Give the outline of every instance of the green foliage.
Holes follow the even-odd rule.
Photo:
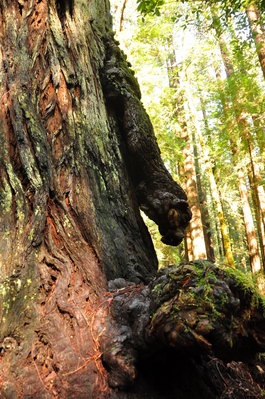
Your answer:
[[[148,14],[152,14],[158,16],[160,16],[160,9],[163,4],[164,4],[164,0],[147,0],[141,1],[143,0],[137,0],[138,5],[137,6],[137,10],[143,14],[145,16]]]
[[[251,3],[251,0],[219,0],[218,5],[223,11],[226,18],[228,18],[237,13]],[[137,10],[145,16],[149,14],[159,16],[161,15],[161,7],[165,4],[165,0],[137,0]],[[193,2],[186,0],[177,0],[176,4],[182,3],[189,2],[192,6],[193,13],[198,19],[202,13],[204,5],[209,6],[216,5],[217,2],[213,0],[205,0]],[[265,0],[257,0],[255,4],[262,13],[265,9]],[[181,18],[181,15],[176,13],[175,17],[172,18],[173,22]]]
[[[235,287],[244,295],[244,299],[254,308],[255,307],[262,306],[264,315],[265,315],[265,296],[260,293],[260,289],[258,287],[258,280],[262,279],[262,284],[264,284],[264,280],[263,276],[259,275],[254,277],[249,273],[244,273],[239,270],[227,268],[223,271],[226,275],[233,279]]]
[[[222,203],[226,221],[228,222],[231,244],[237,267],[245,273],[250,271],[249,258],[242,209],[238,189],[237,168],[244,167],[249,160],[249,146],[251,145],[262,176],[260,184],[264,185],[264,171],[265,149],[264,128],[265,110],[264,105],[265,86],[255,47],[246,18],[245,10],[248,1],[224,1],[205,1],[147,2],[138,0],[138,9],[145,17],[144,21],[140,19],[133,21],[130,15],[126,18],[132,32],[126,43],[126,51],[140,82],[143,101],[151,118],[165,164],[176,180],[181,182],[180,172],[183,161],[183,148],[185,144],[183,129],[194,135],[198,153],[198,164],[205,204],[209,214],[208,232],[211,232],[214,243],[216,260],[220,264],[225,263],[219,224],[211,195],[206,166],[211,163]],[[184,258],[184,248],[174,249],[174,254],[159,242],[160,235],[153,225],[149,225],[162,267],[177,262]],[[220,35],[222,35],[232,68],[232,72],[227,79],[220,49]],[[248,137],[243,126],[238,122],[239,115],[244,115],[248,125]],[[188,103],[188,95],[192,100],[196,122],[192,118]],[[159,9],[160,17],[155,16],[154,8]],[[263,2],[256,2],[260,9],[264,8]],[[236,147],[236,158],[232,155]],[[253,212],[254,206],[250,199]],[[236,166],[232,167],[232,161]]]
[[[153,241],[159,262],[159,269],[173,264],[177,264],[184,260],[185,256],[185,252],[183,246],[183,244],[178,247],[165,246],[160,240],[161,236],[158,230],[157,226],[153,221],[149,219],[143,214],[143,217],[148,228]]]

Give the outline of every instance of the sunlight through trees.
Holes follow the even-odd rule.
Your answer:
[[[131,0],[120,2],[113,3],[114,29],[139,79],[144,103],[153,123],[164,162],[173,175],[185,188],[194,215],[186,234],[185,247],[181,246],[177,249],[169,249],[160,243],[159,234],[150,221],[150,229],[161,266],[184,259],[212,258],[247,272],[260,273],[264,267],[265,227],[264,162],[264,120],[265,116],[264,99],[265,92],[264,69],[264,10],[258,1],[222,2],[200,1],[196,2],[138,1]]]

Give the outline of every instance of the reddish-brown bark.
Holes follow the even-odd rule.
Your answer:
[[[210,364],[204,353],[196,352],[196,358],[179,351],[176,332],[180,334],[180,341],[199,348],[198,342],[204,342],[204,332],[188,321],[184,302],[190,306],[193,295],[204,298],[209,289],[208,281],[205,290],[196,285],[209,270],[217,271],[211,275],[215,283],[210,295],[221,307],[219,293],[227,293],[222,317],[230,322],[231,310],[241,301],[243,311],[236,314],[243,323],[231,330],[236,341],[235,333],[248,343],[252,355],[263,347],[263,334],[252,325],[263,326],[260,299],[252,291],[232,290],[229,282],[222,285],[222,272],[212,266],[201,264],[193,276],[190,266],[170,269],[155,280],[157,261],[149,234],[140,216],[139,204],[159,226],[164,241],[175,245],[180,242],[191,216],[184,192],[172,179],[162,163],[150,121],[141,104],[138,84],[110,32],[110,16],[107,2],[79,0],[36,0],[30,1],[3,0],[0,4],[0,98],[1,102],[0,141],[0,274],[1,317],[0,336],[0,398],[86,399],[101,398],[123,399],[144,398],[167,399],[180,392],[188,397],[191,392],[183,383],[184,371],[174,364],[176,356],[184,362],[186,376],[194,375],[192,382],[211,398],[220,396],[214,382],[207,382]],[[168,384],[157,384],[159,364],[172,366],[173,371],[179,370],[180,378]],[[181,325],[186,324],[195,334],[181,336]],[[226,359],[221,359],[223,374],[230,375]],[[242,326],[251,338],[256,333],[253,343],[238,331]],[[199,355],[207,378],[200,379]],[[214,312],[207,311],[214,330]],[[166,302],[176,310],[170,316]],[[261,393],[257,383],[252,392]],[[230,325],[226,322],[224,332],[230,331]],[[244,375],[250,377],[249,370],[244,368]],[[213,335],[206,348],[216,340]],[[176,308],[182,304],[181,312]]]
[[[253,37],[256,47],[257,53],[264,78],[265,78],[265,54],[264,31],[264,26],[262,23],[260,16],[260,12],[255,1],[254,1],[247,5],[246,11]]]
[[[102,364],[99,338],[93,330],[95,302],[107,291],[107,281],[114,278],[125,278],[136,283],[146,283],[152,279],[157,269],[157,261],[151,239],[140,215],[139,204],[158,223],[166,242],[177,245],[184,236],[184,230],[190,218],[190,213],[184,192],[173,180],[162,163],[150,121],[141,104],[138,84],[124,56],[120,51],[111,33],[111,22],[108,2],[77,0],[41,0],[27,1],[5,0],[0,3],[0,99],[1,103],[0,140],[0,202],[1,326],[0,330],[1,354],[0,372],[1,380],[1,398],[95,398],[104,397],[112,391],[107,382],[107,373]],[[173,209],[179,216],[176,221],[168,220],[168,212]]]

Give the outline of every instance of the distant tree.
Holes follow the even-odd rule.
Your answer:
[[[257,6],[257,3],[254,1],[249,4],[248,4],[246,9],[247,15],[250,25],[256,47],[257,52],[259,59],[260,65],[263,73],[264,79],[265,77],[265,32],[263,24],[261,21],[260,11]]]
[[[256,236],[255,227],[252,214],[248,197],[248,193],[242,168],[235,162],[234,166],[238,169],[238,176],[239,190],[242,203],[242,207],[245,225],[247,241],[248,242],[249,254],[251,267],[253,274],[261,271],[261,264],[258,245]],[[234,97],[232,101],[233,111],[235,114],[235,118],[240,137],[245,141],[248,139],[248,127],[247,116],[243,108],[239,99],[239,91],[236,85],[233,95]],[[222,59],[223,61],[226,74],[228,81],[233,77],[234,70],[228,49],[225,41],[223,35],[219,35],[218,37]],[[238,149],[236,139],[231,136],[230,143],[232,153],[234,157],[238,154]],[[228,106],[224,105],[224,109]]]

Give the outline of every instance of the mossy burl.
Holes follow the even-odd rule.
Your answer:
[[[131,64],[127,60],[126,55],[119,49],[118,45],[119,43],[114,39],[111,33],[106,40],[105,46],[106,50],[106,64],[104,70],[104,75],[102,78],[104,87],[107,89],[106,92],[109,96],[127,96],[132,95],[139,99],[141,98],[141,94],[139,85],[134,72],[131,68]]]
[[[220,317],[229,307],[231,299],[228,292],[220,290],[220,296],[217,290],[218,284],[223,281],[227,288],[232,290],[236,297],[238,296],[240,301],[246,303],[250,310],[256,307],[262,306],[265,315],[265,298],[259,292],[252,279],[245,275],[239,270],[228,268],[219,268],[213,264],[207,261],[193,261],[169,267],[165,274],[169,276],[169,279],[163,278],[163,274],[152,289],[152,295],[155,299],[158,311],[161,305],[165,308],[170,306],[172,316],[176,311],[180,311],[181,306],[190,309],[194,308],[198,309],[201,305],[202,309],[207,310],[208,317],[213,321]],[[177,304],[172,307],[172,292],[177,300]],[[154,311],[153,316],[155,315],[156,311]],[[161,272],[165,273],[165,269]]]

